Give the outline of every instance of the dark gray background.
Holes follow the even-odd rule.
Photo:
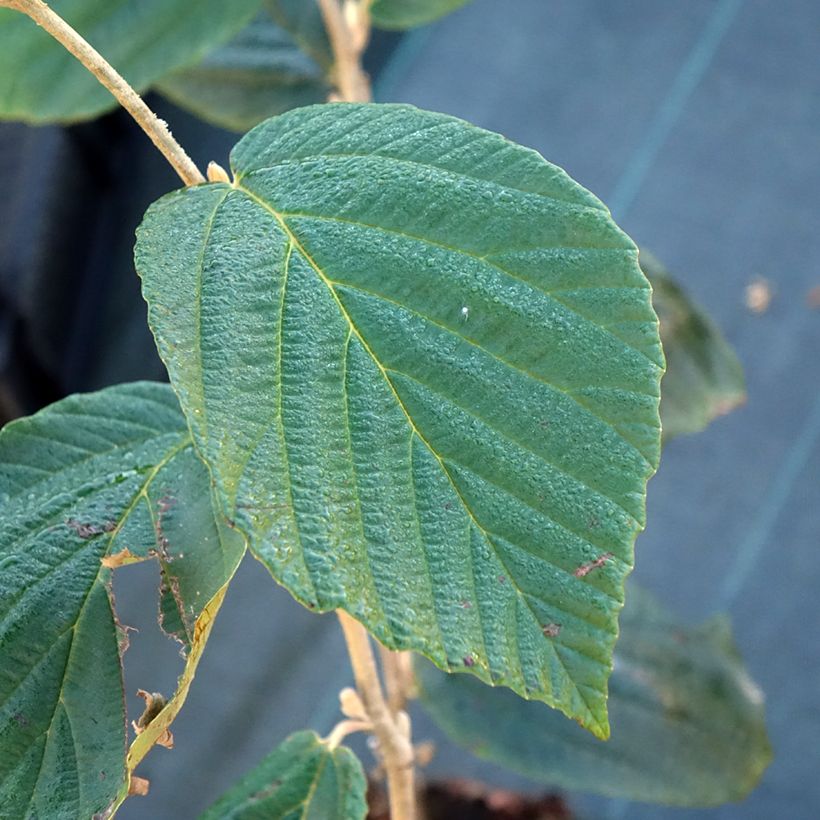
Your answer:
[[[810,819],[820,816],[820,646],[818,473],[820,469],[820,311],[807,307],[806,292],[820,283],[820,2],[816,0],[477,0],[451,17],[405,38],[380,76],[377,96],[456,114],[537,149],[603,198],[635,241],[653,250],[718,321],[744,361],[749,383],[749,403],[701,435],[672,441],[650,486],[648,531],[638,540],[638,577],[692,624],[728,607],[744,657],[766,695],[775,760],[758,789],[743,804],[710,810],[669,810],[580,797],[576,802],[589,818],[703,818],[707,820]],[[139,772],[153,781],[149,798],[129,800],[120,815],[125,820],[191,818],[291,731],[309,725],[325,733],[336,720],[336,692],[351,679],[334,619],[304,612],[257,566],[248,562],[232,587],[189,699],[175,726],[177,750],[154,750]],[[176,648],[162,638],[143,602],[157,580],[153,568],[141,565],[119,571],[116,585],[122,621],[140,626],[127,656],[127,688],[172,691],[180,666]],[[146,197],[177,185],[148,158],[133,163],[127,150],[104,183],[112,188],[126,176]],[[167,115],[199,160],[222,160],[233,138],[200,130],[173,111]],[[124,296],[105,328],[133,334],[134,350],[147,350],[141,315]],[[107,360],[103,344],[86,384],[124,380],[151,367]],[[743,289],[757,275],[771,280],[776,293],[768,313],[753,316],[744,306]],[[464,772],[466,759],[442,746],[435,773]],[[94,216],[105,233],[113,207],[130,232],[139,217],[134,207],[108,205],[108,214]],[[71,365],[78,371],[99,342],[85,337]],[[69,157],[90,152],[81,131],[64,151]],[[504,783],[517,781],[469,763],[470,770]],[[135,284],[126,270],[116,287],[131,295]],[[93,302],[108,285],[97,282],[85,295]],[[416,737],[427,737],[431,729],[420,719]],[[38,184],[37,161],[25,184]]]

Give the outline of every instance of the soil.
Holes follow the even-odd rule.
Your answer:
[[[550,794],[539,797],[524,796],[514,792],[490,787],[476,781],[457,779],[427,784],[423,789],[424,820],[572,820],[572,815],[561,796]],[[389,820],[387,800],[383,785],[370,783],[368,798],[370,809],[367,820]]]

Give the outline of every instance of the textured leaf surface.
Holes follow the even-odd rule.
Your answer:
[[[772,757],[764,722],[762,695],[749,678],[732,643],[727,623],[717,618],[696,629],[686,629],[676,622],[645,593],[630,585],[628,600],[621,618],[622,634],[615,652],[615,667],[610,683],[611,739],[602,744],[556,713],[461,676],[446,676],[421,660],[416,665],[422,704],[451,739],[475,754],[551,786],[643,801],[688,805],[715,805],[743,798],[756,784]]]
[[[714,322],[690,300],[684,291],[670,276],[658,260],[646,251],[641,251],[641,266],[653,286],[653,303],[659,317],[661,337],[667,361],[667,371],[662,382],[661,414],[664,441],[680,434],[699,432],[718,416],[726,414],[746,400],[745,383],[742,367],[736,355]]]
[[[467,671],[558,707],[606,735],[605,695],[624,577],[632,566],[634,537],[644,523],[644,485],[655,467],[659,451],[658,388],[662,357],[647,283],[638,266],[634,244],[617,228],[599,201],[535,153],[452,118],[404,106],[328,105],[292,111],[254,129],[232,152],[235,185],[211,184],[171,194],[151,207],[139,232],[136,254],[153,330],[202,454],[211,468],[224,512],[250,539],[253,550],[301,602],[318,609],[346,608],[389,647],[420,650],[444,669]],[[545,628],[557,620],[566,626],[557,640]]]
[[[368,810],[365,800],[366,780],[360,763],[354,754],[343,746],[332,750],[313,732],[303,731],[292,735],[251,772],[201,816],[201,820],[364,820]]]
[[[455,10],[466,4],[470,0],[374,0],[370,10],[373,24],[379,27],[387,29],[404,29],[426,24]]]
[[[210,506],[208,472],[193,453],[187,426],[169,386],[142,383],[66,399],[27,419],[13,422],[0,433],[0,817],[89,817],[107,807],[124,786],[126,733],[120,652],[125,637],[118,628],[108,589],[110,570],[102,562],[117,564],[157,554],[174,606],[175,620],[184,641],[187,628],[230,574],[242,553],[242,543],[222,546]],[[198,559],[208,560],[212,567],[207,576],[198,565]]]
[[[313,39],[302,33],[306,23],[298,18],[285,17],[285,22],[292,27],[292,31],[276,24],[271,14],[266,12],[259,15],[230,42],[211,53],[198,65],[174,73],[162,79],[156,87],[170,99],[201,117],[220,126],[239,131],[245,131],[272,115],[297,107],[325,101],[330,91],[326,76],[330,66],[330,54],[320,52],[320,63],[304,50],[303,42],[310,48]]]
[[[114,3],[95,0],[53,0],[50,5],[82,35],[140,92],[167,72],[196,62],[215,46],[227,40],[248,22],[260,5],[260,0],[122,0]],[[69,121],[92,117],[117,106],[115,100],[83,66],[58,43],[21,13],[0,8],[0,117],[34,122]]]

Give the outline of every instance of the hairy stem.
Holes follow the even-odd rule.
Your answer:
[[[359,0],[318,0],[321,11],[334,55],[334,63],[335,79],[339,96],[344,102],[369,102],[372,97],[369,79],[362,68],[361,59],[369,38],[369,17],[366,6]]]
[[[388,706],[394,715],[404,708],[407,702],[413,695],[413,679],[410,652],[395,652],[379,645],[381,664],[384,676]]]
[[[414,754],[410,738],[409,720],[405,712],[392,713],[385,699],[368,632],[361,624],[342,610],[337,610],[350,657],[357,689],[378,744],[387,777],[391,816],[392,820],[415,820],[416,812],[414,773]]]
[[[189,186],[205,182],[204,177],[188,155],[170,133],[166,124],[156,116],[127,82],[83,37],[70,26],[42,0],[0,0],[0,5],[25,13],[62,45],[88,69],[131,115],[169,162],[185,184]]]

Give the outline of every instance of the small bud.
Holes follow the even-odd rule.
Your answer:
[[[350,687],[346,687],[340,691],[339,696],[341,712],[347,717],[354,720],[368,720],[367,715],[363,704],[356,690]]]
[[[207,179],[211,182],[219,182],[230,183],[230,178],[225,169],[212,160],[207,167]]]

